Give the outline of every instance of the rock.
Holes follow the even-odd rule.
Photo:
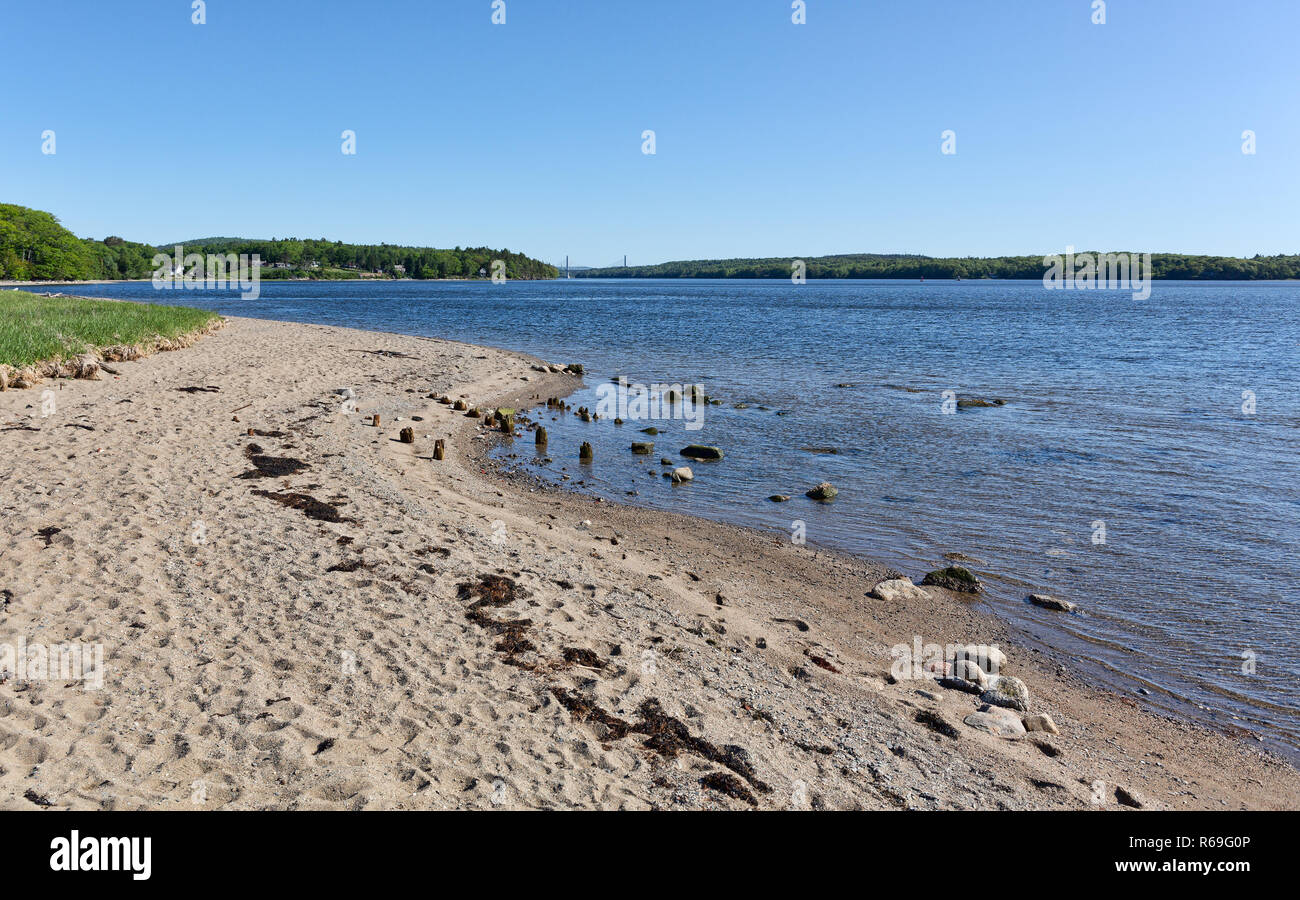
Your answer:
[[[680,455],[689,458],[702,461],[717,460],[722,459],[724,455],[721,449],[713,446],[697,445],[690,445],[680,451]]]
[[[969,715],[963,720],[966,725],[981,731],[1000,737],[1014,737],[1025,734],[1026,730],[1019,716],[1010,710],[992,706],[986,706],[979,711]]]
[[[676,404],[681,402],[682,398],[681,392],[675,389],[670,389],[663,394],[663,400],[670,404]]]
[[[693,481],[693,471],[688,467],[680,467],[673,470],[671,474],[671,479],[674,484],[678,483]]]
[[[444,439],[436,439],[432,458],[435,460],[443,460],[445,457],[445,443]]]
[[[950,675],[940,681],[943,686],[973,694],[980,694],[988,689],[990,681],[989,677],[979,665],[969,659],[959,658],[952,663]]]
[[[585,370],[583,364],[577,363],[567,364],[566,371],[573,375],[582,376]]]
[[[1046,714],[1037,714],[1024,717],[1023,723],[1027,731],[1034,732],[1043,732],[1051,734],[1060,734],[1059,729],[1050,716]]]
[[[633,442],[630,448],[633,453],[639,455],[649,455],[653,452],[654,446],[653,442]]]
[[[939,679],[939,684],[946,688],[976,695],[981,694],[983,689],[976,683],[960,678],[953,676],[946,676]]]
[[[1115,786],[1115,795],[1116,801],[1122,805],[1132,808],[1141,809],[1146,805],[1144,797],[1133,791],[1128,790],[1121,786]]]
[[[1029,693],[1026,685],[1018,678],[1010,676],[994,676],[989,679],[989,687],[981,696],[982,701],[989,704],[1016,710],[1023,712],[1027,710],[1029,702]]]
[[[659,430],[657,427],[651,426],[646,428],[641,429],[641,433],[647,434],[652,436],[659,435]]]
[[[871,591],[869,596],[889,602],[898,600],[915,602],[927,599],[926,592],[908,579],[893,579],[879,582]]]
[[[824,502],[828,502],[834,500],[838,494],[838,490],[828,482],[823,482],[806,492],[806,496],[812,499]]]
[[[1007,657],[998,647],[990,645],[962,645],[955,648],[955,659],[972,661],[987,674],[994,675],[1007,664]]]
[[[1055,611],[1067,612],[1071,612],[1075,611],[1076,607],[1075,603],[1058,599],[1047,595],[1035,594],[1030,594],[1027,599],[1031,603],[1042,608]]]
[[[970,571],[960,566],[951,566],[946,568],[929,572],[922,580],[921,585],[941,587],[958,592],[977,593],[981,590],[981,583]]]
[[[594,454],[591,444],[588,442],[583,442],[580,447],[579,456],[580,461],[592,461]]]
[[[459,399],[454,402],[453,409],[457,411],[465,411],[468,409],[468,405],[466,401],[462,399]]]
[[[957,406],[960,408],[983,408],[1004,406],[1007,402],[1002,399],[994,399],[990,400],[981,398],[965,398],[957,400]]]
[[[346,400],[351,400],[356,398],[356,393],[351,387],[345,387],[334,389],[333,393],[340,396]]]
[[[769,501],[778,503],[790,501],[789,495],[775,494],[767,498]]]
[[[413,444],[415,439],[414,433],[414,429],[410,427],[408,427],[401,429],[399,436],[400,442],[408,444]]]
[[[548,435],[546,429],[543,427],[538,427],[535,436],[535,445],[539,447],[543,447],[547,445],[548,441]]]

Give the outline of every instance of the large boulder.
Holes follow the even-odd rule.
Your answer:
[[[1027,710],[1029,703],[1029,691],[1023,681],[1018,678],[1010,676],[994,676],[989,679],[989,688],[980,696],[983,702],[993,705],[1023,712]]]
[[[1026,730],[1019,716],[1010,710],[992,706],[986,706],[980,710],[967,716],[964,720],[964,724],[981,731],[1000,737],[1015,737],[1026,734]]]
[[[922,585],[942,587],[957,592],[978,593],[982,586],[978,579],[968,570],[960,566],[952,566],[932,571],[926,574],[921,583]]]
[[[917,602],[927,600],[927,593],[908,579],[891,579],[879,583],[870,591],[870,596],[888,602],[901,601]]]

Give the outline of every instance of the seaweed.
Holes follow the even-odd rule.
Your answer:
[[[568,647],[563,649],[563,657],[566,663],[579,665],[602,670],[606,665],[593,650],[585,648]]]
[[[691,734],[686,724],[664,712],[658,700],[650,697],[638,707],[639,723],[630,723],[604,711],[578,692],[553,685],[551,692],[576,720],[582,722],[598,722],[608,727],[610,740],[619,740],[631,733],[646,736],[645,747],[669,759],[688,753],[726,767],[746,780],[759,793],[770,793],[772,788],[757,778],[748,751],[736,745],[727,745],[721,748],[700,737]]]
[[[517,659],[520,654],[537,650],[535,645],[525,636],[533,623],[529,618],[500,620],[488,615],[486,610],[508,605],[526,594],[513,580],[503,576],[489,574],[479,576],[479,583],[467,582],[458,586],[458,597],[462,600],[474,599],[466,611],[466,619],[501,637],[494,648],[505,655],[508,664],[528,669],[535,667]]]
[[[704,787],[745,802],[751,806],[757,807],[758,802],[755,796],[740,780],[730,773],[722,772],[713,772],[701,778],[700,783]]]
[[[241,479],[252,479],[286,477],[297,474],[310,468],[309,464],[300,459],[289,457],[274,457],[265,454],[260,446],[256,444],[250,444],[245,449],[245,455],[256,468],[237,476]]]
[[[356,520],[341,516],[336,505],[321,501],[307,494],[295,493],[279,493],[259,489],[252,492],[256,495],[267,497],[287,507],[301,510],[309,518],[322,521],[338,523],[343,522],[352,522]]]
[[[363,569],[370,569],[374,568],[374,564],[366,563],[359,559],[335,564],[326,569],[327,572],[354,572]]]

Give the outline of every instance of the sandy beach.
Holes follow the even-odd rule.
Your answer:
[[[486,454],[499,435],[434,397],[464,398],[470,406],[524,408],[574,388],[577,377],[536,371],[539,360],[499,350],[400,335],[235,318],[191,347],[114,365],[97,380],[60,380],[0,394],[0,522],[0,643],[103,645],[103,685],[9,677],[0,684],[0,806],[9,809],[453,809],[457,808],[1180,809],[1300,809],[1300,774],[1247,739],[1148,712],[1132,700],[1089,685],[1052,653],[1019,643],[1003,622],[939,587],[884,601],[870,595],[877,583],[908,574],[754,531],[672,514],[609,504],[511,480],[493,471]],[[981,698],[922,677],[894,678],[890,647],[921,643],[997,645],[1029,691],[1027,715],[1048,714],[1060,730],[1002,737],[967,724]]]

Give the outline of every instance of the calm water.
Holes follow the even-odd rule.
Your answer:
[[[1156,283],[1151,299],[1136,302],[1128,292],[1050,292],[1036,282],[839,282],[573,281],[543,283],[264,283],[260,300],[244,302],[231,292],[156,292],[146,283],[97,286],[79,292],[203,306],[230,314],[439,336],[527,351],[550,361],[585,363],[587,388],[570,398],[575,406],[595,406],[594,388],[617,373],[639,382],[699,382],[724,405],[707,407],[703,431],[686,432],[681,421],[614,425],[546,415],[553,464],[534,459],[531,440],[514,446],[515,463],[598,495],[791,533],[794,520],[806,523],[808,541],[884,560],[915,576],[944,562],[944,553],[964,553],[987,584],[991,607],[1122,691],[1151,690],[1144,702],[1255,730],[1293,756],[1300,745],[1300,596],[1295,576],[1300,514],[1300,285],[1276,283]],[[724,461],[692,464],[697,481],[674,488],[658,475],[660,459],[695,441],[724,447]],[[1082,616],[1043,612],[1022,602],[1027,592],[1049,593],[1079,603]],[[1006,399],[1004,407],[943,412],[943,392]],[[815,505],[802,492],[825,479],[841,489],[835,504]],[[595,445],[595,465],[579,467],[576,448],[583,439]],[[655,440],[653,457],[632,456],[632,440]],[[1245,391],[1254,393],[1255,413],[1243,413]],[[665,433],[649,439],[638,431],[649,423]],[[793,496],[785,505],[766,501],[773,492]],[[1106,543],[1093,542],[1102,522]]]

